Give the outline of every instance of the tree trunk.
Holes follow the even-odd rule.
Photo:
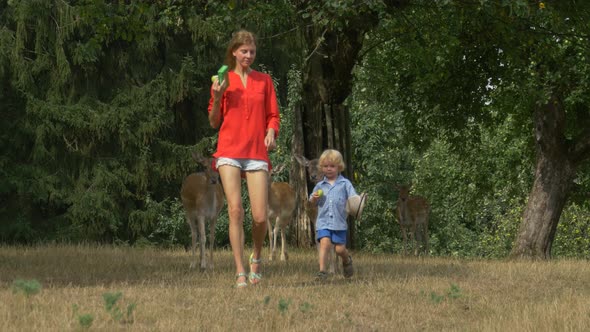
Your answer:
[[[554,98],[546,105],[536,110],[534,114],[535,134],[537,153],[536,169],[534,182],[520,228],[512,250],[511,257],[519,258],[549,259],[551,255],[551,249],[561,214],[567,200],[567,196],[576,173],[575,164],[568,154],[568,144],[564,135],[566,118],[564,109],[559,100]]]
[[[309,21],[301,25],[309,27],[301,35],[309,53],[304,62],[302,72],[302,106],[298,111],[302,121],[294,126],[301,126],[302,150],[300,154],[309,159],[318,158],[323,149],[330,148],[338,149],[343,155],[347,168],[343,175],[353,181],[352,154],[349,111],[343,103],[351,93],[353,77],[352,71],[358,60],[365,34],[379,23],[379,15],[376,10],[362,1],[355,1],[351,4],[357,9],[352,16],[330,17],[331,22],[339,22],[339,24],[318,25],[310,16]],[[299,234],[305,234],[311,226],[305,212],[299,207],[295,219]],[[321,12],[322,2],[304,1],[295,1],[298,11],[303,12]],[[393,13],[409,6],[409,0],[388,0],[383,2],[386,12]],[[354,247],[355,224],[349,221],[349,233],[348,246]],[[300,189],[308,186],[301,183],[295,186]],[[295,181],[306,181],[298,174]],[[298,237],[298,241],[304,237]]]
[[[292,160],[292,167],[290,175],[290,184],[295,189],[297,202],[299,202],[296,206],[296,212],[295,224],[293,228],[297,247],[308,248],[312,246],[314,241],[313,232],[313,222],[309,218],[305,210],[306,203],[308,196],[308,191],[306,171],[305,167]],[[304,155],[304,151],[302,117],[302,106],[298,105],[295,107],[292,149],[292,154],[300,156]]]
[[[301,130],[301,147],[294,148],[294,154],[304,155],[308,159],[318,158],[324,149],[331,148],[339,150],[343,155],[346,168],[343,175],[352,180],[353,173],[350,121],[349,109],[343,103],[352,91],[352,70],[355,64],[358,53],[362,46],[363,32],[359,30],[339,34],[324,31],[322,34],[324,41],[314,54],[310,56],[303,70],[303,81],[302,104],[296,113],[295,131]],[[304,204],[300,204],[296,213],[297,235],[297,245],[306,247],[313,244],[314,235],[313,223],[306,214],[304,210]],[[299,183],[294,185],[301,198],[300,203],[304,202],[311,188],[315,184]],[[320,32],[314,29],[310,29],[305,38],[310,48],[320,39]],[[296,174],[292,174],[297,181],[306,181],[304,169],[294,168]],[[355,231],[353,222],[349,222],[349,247],[354,246],[354,236]],[[305,243],[309,232],[311,242]],[[298,138],[294,138],[294,146],[298,144]],[[324,54],[332,55],[326,58]]]

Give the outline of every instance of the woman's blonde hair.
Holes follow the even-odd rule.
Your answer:
[[[233,52],[241,46],[245,44],[250,45],[256,45],[256,39],[253,33],[246,30],[239,30],[233,34],[232,38],[229,43],[226,51],[225,64],[229,67],[230,71],[234,69],[236,65],[236,61],[234,55],[233,57]]]
[[[321,155],[319,159],[318,167],[320,167],[321,168],[323,164],[327,161],[335,164],[338,165],[339,171],[340,172],[344,171],[345,167],[345,163],[344,163],[342,154],[338,151],[333,149],[326,149]]]

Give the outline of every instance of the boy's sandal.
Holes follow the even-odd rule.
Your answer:
[[[248,274],[244,272],[240,273],[239,272],[236,276],[236,283],[235,288],[243,288],[248,286],[247,282],[243,281],[244,282],[238,282],[237,279],[240,279],[238,278],[243,277],[248,278]]]
[[[255,285],[261,282],[262,276],[260,273],[250,272],[248,276],[248,278],[251,284]],[[261,258],[257,259],[253,258],[253,252],[250,256],[249,260],[250,264],[250,271],[252,271],[252,265],[255,264],[259,264],[263,263]]]

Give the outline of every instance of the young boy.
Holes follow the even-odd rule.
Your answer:
[[[345,278],[350,278],[354,273],[351,256],[346,248],[347,232],[348,227],[347,222],[346,203],[349,197],[358,195],[349,180],[345,178],[340,174],[345,168],[342,155],[338,150],[328,149],[323,152],[319,159],[319,166],[324,175],[323,180],[319,181],[314,188],[312,193],[309,198],[310,203],[318,205],[318,214],[316,224],[316,238],[320,245],[319,254],[319,265],[320,271],[317,275],[316,280],[322,281],[327,278],[326,267],[326,261],[329,256],[332,245],[334,245],[336,254],[342,258],[343,266],[343,273]]]

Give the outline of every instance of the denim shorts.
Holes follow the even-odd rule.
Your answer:
[[[326,237],[330,238],[332,244],[346,244],[347,240],[347,230],[337,230],[321,229],[316,231],[316,238],[318,242],[323,238]]]
[[[216,167],[218,170],[220,166],[227,165],[233,166],[238,168],[244,171],[254,171],[263,170],[268,172],[268,164],[266,161],[253,159],[235,158],[231,158],[221,157],[216,159]]]

